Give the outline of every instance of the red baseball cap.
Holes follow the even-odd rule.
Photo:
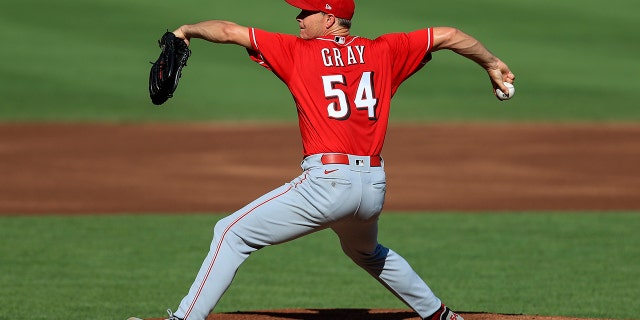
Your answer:
[[[302,10],[317,11],[332,14],[337,17],[340,18],[351,20],[354,14],[355,6],[354,0],[284,0],[288,3],[293,6]]]

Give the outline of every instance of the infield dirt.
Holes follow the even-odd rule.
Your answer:
[[[254,126],[226,124],[2,124],[0,128],[0,214],[72,214],[170,212],[228,212],[236,210],[255,198],[295,177],[300,173],[301,145],[297,128],[289,125]],[[431,210],[478,211],[595,210],[639,210],[640,204],[640,125],[577,124],[570,125],[518,124],[452,124],[414,125],[391,125],[383,153],[388,179],[386,211],[422,212]],[[419,319],[409,310],[297,310],[253,311],[211,315],[209,320],[306,319],[312,320],[361,319]],[[477,313],[463,313],[466,320],[503,319],[508,320],[571,319],[567,318]]]

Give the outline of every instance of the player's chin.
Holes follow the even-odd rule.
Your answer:
[[[308,33],[304,30],[306,29],[300,29],[300,31],[299,35],[301,39],[303,39],[307,40],[313,38],[311,37],[310,37]]]

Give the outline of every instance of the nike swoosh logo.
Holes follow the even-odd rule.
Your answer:
[[[331,170],[324,170],[324,174],[329,174],[339,170],[340,169],[335,169]]]

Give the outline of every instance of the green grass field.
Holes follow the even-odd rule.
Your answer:
[[[640,215],[632,213],[523,213],[506,214],[386,214],[382,216],[380,241],[404,256],[439,296],[458,310],[625,319],[637,318],[640,308],[637,303],[640,292],[640,236],[637,230],[640,225]],[[174,308],[186,292],[208,248],[214,223],[221,215],[116,215],[110,216],[5,217],[0,220],[2,262],[0,266],[0,299],[4,307],[0,319],[125,319],[131,315],[161,317],[165,308]],[[380,285],[347,259],[340,250],[336,237],[328,230],[283,245],[266,248],[253,254],[240,269],[235,281],[215,311],[260,310],[278,308],[407,308]]]
[[[274,76],[248,59],[244,49],[198,41],[192,43],[193,53],[175,98],[160,109],[150,103],[147,90],[149,62],[156,59],[159,52],[156,41],[166,29],[172,30],[181,24],[210,19],[227,19],[243,24],[280,32],[297,33],[296,10],[282,1],[238,1],[159,3],[147,0],[110,0],[50,2],[41,0],[26,0],[6,3],[0,11],[0,33],[6,44],[0,52],[0,72],[4,79],[0,88],[0,121],[213,121],[228,120],[291,121],[296,118],[292,100],[283,84]],[[484,70],[450,52],[437,52],[432,63],[404,84],[396,97],[392,117],[395,121],[640,121],[640,108],[636,107],[640,94],[637,76],[640,72],[639,43],[635,29],[640,3],[632,0],[615,0],[604,6],[599,1],[562,2],[546,0],[533,2],[523,1],[402,1],[391,5],[383,0],[369,0],[358,5],[352,33],[373,38],[385,32],[409,31],[423,27],[445,25],[458,27],[475,36],[509,64],[518,77],[516,99],[502,103],[493,97]]]
[[[0,123],[21,122],[275,121],[295,122],[295,110],[289,93],[277,78],[248,59],[244,49],[195,41],[192,55],[175,97],[162,107],[152,106],[147,91],[149,64],[159,53],[156,41],[165,30],[208,19],[224,19],[274,31],[296,33],[295,10],[282,1],[198,1],[174,3],[140,0],[49,1],[26,0],[3,3],[0,13],[0,35],[6,41],[0,52]],[[437,52],[432,63],[405,83],[394,100],[392,121],[444,122],[449,121],[640,122],[639,44],[636,28],[640,2],[631,0],[595,1],[399,1],[359,0],[352,33],[372,38],[386,32],[409,31],[427,26],[451,25],[473,34],[509,64],[517,76],[515,99],[501,103],[492,96],[486,75],[479,67],[449,52]],[[625,319],[638,318],[640,294],[640,213],[513,213],[473,215],[444,213],[383,215],[380,240],[405,256],[440,296],[458,310]],[[161,317],[165,308],[174,308],[186,291],[209,245],[213,225],[220,216],[195,214],[191,215],[151,215],[0,217],[0,319],[125,319],[131,315]],[[256,253],[248,260],[216,311],[286,308],[405,308],[399,301],[347,260],[330,232],[324,232]]]

